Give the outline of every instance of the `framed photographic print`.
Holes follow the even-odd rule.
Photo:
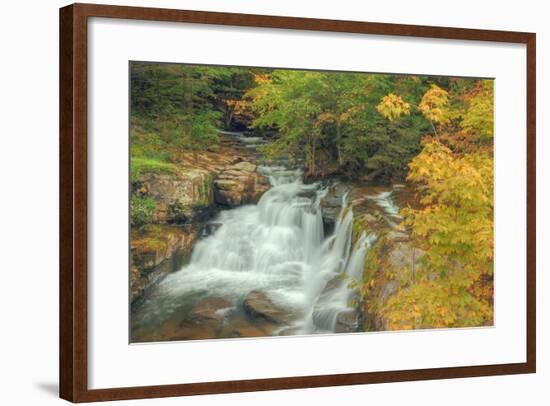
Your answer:
[[[75,402],[96,401],[526,373],[536,372],[535,279],[535,33],[511,32],[83,4],[74,4],[60,9],[60,397]]]

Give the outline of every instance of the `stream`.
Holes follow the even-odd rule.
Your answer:
[[[290,169],[279,163],[264,164],[258,167],[258,171],[269,179],[271,187],[255,205],[247,205],[222,211],[204,227],[203,237],[196,242],[188,264],[169,274],[149,292],[143,303],[132,314],[131,342],[182,340],[194,339],[330,333],[337,332],[338,316],[350,311],[350,303],[354,298],[354,291],[349,288],[349,281],[361,279],[366,254],[377,238],[376,232],[363,232],[352,245],[352,230],[354,211],[347,203],[347,192],[338,197],[340,213],[331,232],[325,234],[321,202],[330,190],[326,182],[304,183],[301,169]],[[364,210],[374,207],[383,212],[390,229],[399,223],[399,208],[392,197],[399,186],[374,189],[364,200]],[[361,330],[356,317],[352,322],[352,331]],[[252,144],[256,139],[244,141]]]

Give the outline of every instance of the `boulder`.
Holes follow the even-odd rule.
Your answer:
[[[300,329],[296,327],[287,327],[280,330],[276,333],[276,335],[283,336],[289,336],[296,335],[300,335]]]
[[[415,247],[410,244],[403,242],[397,242],[389,252],[388,261],[389,259],[389,266],[399,271],[402,277],[409,277],[406,274],[414,272],[414,269],[420,265],[420,261],[425,252],[420,249]],[[398,233],[406,235],[404,233]]]
[[[382,251],[381,261],[377,270],[373,276],[373,290],[369,293],[367,302],[368,314],[364,315],[374,331],[384,331],[388,329],[388,322],[380,312],[380,309],[401,289],[411,284],[415,279],[416,271],[420,266],[421,260],[424,254],[422,250],[413,246],[410,242],[396,242],[396,239],[392,239],[386,238],[379,243],[384,244]]]
[[[148,279],[136,266],[131,263],[130,268],[130,299],[132,304],[136,299],[142,295],[144,291],[148,284]]]
[[[234,164],[228,168],[230,169],[229,170],[233,169],[233,170],[246,172],[250,173],[256,171],[256,165],[249,162],[244,161]]]
[[[269,183],[265,177],[257,173],[257,168],[255,164],[246,161],[242,161],[225,167],[214,182],[214,199],[216,203],[225,206],[235,207],[244,204],[257,202],[261,196],[269,187]]]
[[[335,327],[335,333],[344,333],[355,332],[359,331],[359,315],[357,310],[350,310],[342,312],[337,315]]]
[[[289,313],[275,305],[264,292],[258,291],[251,291],[246,297],[243,303],[244,310],[250,317],[263,319],[278,324],[283,324],[289,322]]]
[[[387,239],[392,241],[396,243],[401,243],[409,241],[409,236],[407,233],[400,231],[393,230],[388,233],[386,237]]]
[[[130,252],[130,289],[131,303],[135,302],[143,296],[147,289],[168,273],[174,271],[181,265],[180,260],[191,252],[192,246],[198,236],[198,232],[194,227],[156,224],[147,227],[137,232],[132,232]]]
[[[226,190],[231,191],[231,190],[243,192],[247,186],[247,178],[235,179],[225,179],[221,178],[214,182],[216,188],[222,190]]]
[[[225,190],[215,189],[214,194],[215,202],[221,205],[233,207],[238,206],[243,203],[243,192],[235,190]]]
[[[133,263],[139,270],[149,270],[158,266],[166,260],[172,257],[175,252],[179,251],[183,253],[191,251],[192,245],[198,236],[197,230],[192,227],[188,226],[154,225],[132,235],[131,248],[131,255]]]
[[[190,312],[180,323],[180,327],[190,327],[199,326],[207,328],[216,328],[220,326],[224,319],[226,310],[231,308],[231,304],[225,299],[216,297],[211,297],[198,301]]]
[[[223,338],[252,337],[260,337],[273,335],[275,324],[269,321],[262,319],[256,319],[252,320],[244,315],[242,315],[225,321],[224,324],[219,332],[218,337]]]
[[[219,332],[223,325],[225,316],[231,304],[222,298],[214,297],[199,300],[182,320],[175,312],[171,318],[162,323],[158,328],[132,332],[132,342],[170,341],[185,340],[199,340],[219,338]]]
[[[350,187],[343,183],[335,183],[329,187],[327,194],[321,199],[320,204],[322,212],[325,233],[329,234],[333,231],[342,207],[343,199],[345,194],[349,193]]]
[[[191,223],[197,220],[204,215],[204,210],[213,202],[212,183],[214,176],[211,172],[201,169],[188,169],[176,173],[164,174],[148,173],[139,178],[139,192],[143,195],[147,196],[155,200],[156,204],[156,208],[153,221],[156,223],[175,223],[180,224]]]
[[[364,225],[368,226],[372,226],[371,227],[378,224],[379,223],[379,219],[378,219],[373,215],[368,213],[361,216],[361,221]]]
[[[362,229],[366,231],[380,233],[387,229],[387,225],[383,218],[379,216],[368,213],[359,215],[358,214],[354,221],[361,225]],[[389,234],[392,234],[391,230]]]

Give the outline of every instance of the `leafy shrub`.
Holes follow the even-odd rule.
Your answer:
[[[130,221],[132,227],[140,228],[146,224],[150,223],[152,221],[156,207],[156,202],[152,199],[148,197],[142,197],[134,195],[131,197],[130,208]]]

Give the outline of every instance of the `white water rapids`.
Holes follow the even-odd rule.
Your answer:
[[[186,300],[195,302],[206,297],[220,297],[232,304],[226,313],[238,312],[244,298],[253,290],[264,292],[276,306],[288,312],[292,321],[278,330],[291,328],[294,334],[305,334],[334,332],[338,314],[348,310],[354,292],[348,287],[350,281],[361,279],[367,251],[376,237],[372,234],[363,233],[352,247],[352,232],[353,214],[352,209],[347,207],[344,196],[340,215],[332,235],[324,236],[322,212],[320,201],[326,192],[319,183],[303,184],[301,170],[290,171],[282,167],[264,167],[257,169],[270,179],[272,188],[265,193],[256,205],[248,205],[221,212],[215,222],[221,224],[214,233],[196,243],[189,263],[180,270],[169,275],[158,285],[140,313],[148,318],[159,320],[178,310]]]

